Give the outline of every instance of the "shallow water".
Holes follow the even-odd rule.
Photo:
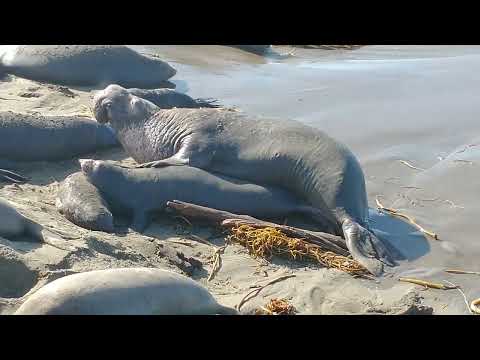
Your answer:
[[[422,269],[430,277],[460,282],[468,296],[479,295],[478,278],[445,275],[440,272],[445,266],[480,271],[480,240],[478,236],[477,224],[480,213],[478,180],[480,173],[480,147],[470,146],[480,142],[480,46],[404,46],[367,46],[354,51],[337,50],[331,51],[297,49],[293,56],[285,59],[265,58],[228,47],[212,46],[147,46],[135,47],[141,51],[155,53],[171,62],[179,73],[172,79],[179,91],[186,92],[195,97],[216,97],[223,105],[236,106],[250,113],[292,118],[321,129],[348,145],[358,157],[365,171],[370,206],[375,207],[375,196],[380,195],[383,205],[392,206],[416,218],[421,225],[436,232],[442,241],[426,238],[413,228],[372,211],[373,227],[409,260],[399,268]],[[423,170],[415,170],[398,161],[403,160]],[[284,48],[276,50],[287,52],[292,49]]]

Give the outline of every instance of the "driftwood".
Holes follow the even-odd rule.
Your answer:
[[[326,251],[331,251],[344,256],[348,256],[349,252],[346,246],[345,240],[338,236],[326,233],[309,231],[289,226],[277,224],[257,219],[247,215],[241,215],[184,202],[175,200],[167,202],[167,206],[183,216],[193,218],[211,223],[215,225],[227,228],[242,225],[247,225],[258,228],[263,227],[271,227],[280,230],[286,235],[292,237],[300,238],[307,242],[317,245]]]

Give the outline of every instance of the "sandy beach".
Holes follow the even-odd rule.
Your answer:
[[[228,245],[222,257],[222,266],[214,278],[208,281],[213,265],[212,256],[216,246],[224,246],[224,237],[218,229],[194,224],[192,228],[182,220],[168,215],[156,219],[143,235],[130,231],[117,234],[89,231],[70,223],[55,208],[55,197],[59,182],[80,169],[77,159],[58,162],[23,163],[19,171],[33,180],[27,184],[17,185],[0,184],[0,196],[13,203],[21,213],[46,226],[75,238],[69,242],[83,248],[75,252],[62,251],[46,244],[0,239],[0,314],[11,314],[31,292],[48,281],[72,273],[98,269],[142,266],[163,268],[184,274],[184,270],[161,253],[167,247],[203,263],[190,277],[206,286],[221,304],[234,307],[257,284],[261,285],[283,275],[295,275],[267,287],[242,307],[241,313],[250,314],[274,298],[286,299],[302,314],[470,314],[461,291],[430,289],[398,281],[399,277],[410,277],[446,284],[450,282],[460,286],[469,302],[480,297],[480,277],[476,275],[447,274],[444,269],[459,269],[480,272],[480,246],[476,221],[480,213],[477,182],[480,172],[480,104],[477,93],[480,86],[480,46],[366,46],[353,49],[308,49],[283,46],[274,47],[274,51],[291,56],[280,58],[263,57],[233,48],[209,45],[183,46],[130,46],[139,52],[158,56],[177,69],[177,75],[171,79],[177,90],[196,98],[216,98],[222,106],[238,108],[248,113],[294,119],[323,130],[349,147],[358,157],[365,174],[372,226],[377,236],[395,248],[403,260],[384,277],[377,281],[355,278],[336,269],[326,269],[311,263],[274,258],[270,261],[252,258],[246,249],[238,245]],[[65,88],[8,76],[0,81],[0,102],[2,110],[47,115],[91,115],[92,97],[97,89],[74,87]],[[438,240],[428,237],[406,222],[377,210],[377,197],[383,205],[413,217],[419,225],[438,235]],[[117,161],[127,165],[135,164],[120,147],[82,157]],[[188,233],[212,241],[213,247],[190,239]]]

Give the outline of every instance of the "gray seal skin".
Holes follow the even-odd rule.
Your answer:
[[[118,145],[115,132],[111,127],[100,124],[93,119],[77,116],[45,116],[24,114],[9,112],[0,112],[0,158],[18,161],[46,161],[70,159],[78,155],[94,152],[101,149],[113,147]]]
[[[82,170],[89,182],[97,188],[109,205],[112,212],[128,214],[134,217],[130,228],[141,233],[150,224],[152,215],[157,212],[164,210],[168,201],[177,200],[230,212],[235,212],[261,218],[276,218],[294,213],[305,215],[316,221],[323,222],[320,211],[300,201],[286,190],[273,187],[267,188],[205,171],[201,169],[188,166],[169,166],[156,169],[132,169],[120,167],[103,161],[88,159],[79,159]]]
[[[171,89],[146,89],[130,88],[132,89],[127,89],[129,93],[138,97],[142,98],[151,102],[157,106],[164,109],[171,108],[215,108],[220,107],[214,103],[218,101],[214,99],[194,99],[187,95]]]
[[[46,285],[29,297],[17,310],[14,315],[238,315],[237,310],[219,304],[206,288],[185,276],[168,271],[154,268],[120,268],[116,269],[98,270],[65,276]]]
[[[0,236],[7,238],[11,240],[19,236],[28,235],[37,241],[45,243],[62,250],[71,251],[76,250],[76,247],[70,245],[60,237],[52,232],[46,229],[41,225],[27,218],[21,214],[7,201],[0,198]]]
[[[9,112],[0,112],[0,166],[6,170],[0,170],[0,178],[12,182],[23,182],[29,180],[8,170],[15,168],[15,163],[19,161],[50,161],[71,159],[76,156],[119,145],[115,133],[111,127],[100,124],[92,119],[76,116],[44,116],[23,114],[7,111]]]
[[[113,216],[98,189],[90,183],[82,172],[78,172],[68,176],[61,184],[57,192],[56,201],[57,210],[67,219],[76,225],[86,229],[95,231],[114,232],[114,227]]]
[[[116,131],[118,139],[127,153],[138,163],[151,163],[141,166],[189,165],[254,183],[283,187],[321,211],[326,222],[336,229],[333,233],[344,237],[350,250],[356,252],[356,257],[372,274],[381,274],[384,268],[383,263],[393,266],[394,262],[385,245],[369,230],[368,217],[368,206],[364,175],[357,159],[350,150],[321,131],[296,121],[253,117],[239,112],[233,112],[222,109],[161,109],[150,102],[130,94],[120,86],[111,85],[94,97],[94,113],[98,122],[110,124]]]
[[[135,87],[146,88],[159,87],[162,83],[176,74],[176,70],[167,63],[158,59],[147,57],[125,46],[103,45],[2,45],[0,49],[0,72],[4,72],[28,79],[64,85],[93,86],[105,86],[112,83],[117,83],[127,87]]]
[[[271,47],[271,45],[230,45],[230,47],[233,47],[241,49],[248,52],[254,53],[259,55],[263,55],[269,51]]]

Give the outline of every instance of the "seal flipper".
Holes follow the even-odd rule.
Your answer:
[[[146,229],[150,222],[149,216],[146,212],[140,211],[135,211],[135,212],[132,223],[131,222],[130,228],[134,231],[135,231],[139,233],[143,233],[145,229]]]
[[[28,181],[29,179],[21,175],[4,169],[0,169],[0,179],[4,179],[10,182],[19,183],[24,183]]]
[[[166,159],[150,162],[137,165],[136,168],[157,168],[171,166],[184,166],[188,165],[188,160],[178,159],[180,158],[175,157],[171,157]]]
[[[354,259],[362,265],[375,276],[380,276],[384,271],[384,265],[395,266],[395,264],[388,250],[382,242],[372,233],[353,220],[347,218],[342,223],[342,227],[346,241],[347,246]]]

